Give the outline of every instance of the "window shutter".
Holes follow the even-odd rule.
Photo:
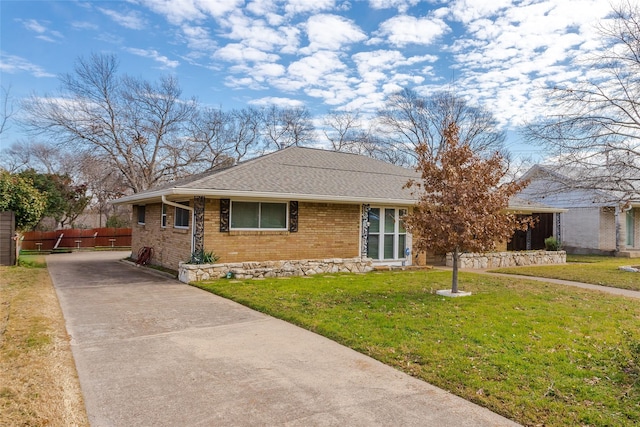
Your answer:
[[[289,204],[289,231],[292,232],[297,232],[298,230],[298,201],[290,201]]]
[[[229,232],[230,214],[230,199],[220,199],[220,232]]]

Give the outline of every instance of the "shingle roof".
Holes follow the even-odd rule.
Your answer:
[[[157,198],[163,195],[191,195],[264,197],[332,201],[382,202],[386,200],[395,203],[413,204],[416,200],[409,189],[402,189],[409,179],[419,179],[419,174],[413,170],[394,165],[365,156],[303,147],[291,147],[220,170],[214,170],[120,199],[119,203],[130,203]]]
[[[235,197],[272,199],[390,204],[411,206],[416,203],[418,197],[411,194],[411,190],[402,187],[411,179],[420,180],[420,174],[414,170],[394,165],[361,155],[301,147],[289,147],[230,167],[206,172],[119,199],[116,203],[146,203],[159,200],[163,195],[175,200],[185,196]],[[561,211],[518,197],[510,199],[510,208],[520,211]]]

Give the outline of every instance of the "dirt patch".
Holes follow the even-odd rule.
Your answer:
[[[0,425],[59,426],[89,426],[63,317],[55,291],[46,268],[0,267]]]

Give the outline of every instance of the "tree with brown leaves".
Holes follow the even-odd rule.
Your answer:
[[[481,157],[467,144],[461,144],[458,125],[452,121],[444,131],[445,147],[434,157],[426,144],[417,145],[416,152],[418,159],[417,171],[421,173],[421,181],[411,180],[405,185],[419,195],[419,200],[415,208],[405,218],[407,228],[412,234],[415,247],[419,250],[453,254],[452,294],[458,293],[458,262],[460,254],[466,251],[483,252],[495,250],[497,243],[507,241],[511,238],[515,230],[524,229],[532,223],[530,218],[519,219],[516,214],[507,212],[510,197],[526,187],[526,182],[502,182],[507,172],[504,158],[497,152],[491,157]]]

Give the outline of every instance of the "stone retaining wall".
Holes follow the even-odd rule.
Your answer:
[[[181,282],[187,283],[205,280],[224,278],[230,273],[232,277],[240,279],[299,276],[318,274],[349,272],[354,273],[365,273],[373,270],[372,260],[368,258],[358,258],[339,259],[273,261],[218,264],[194,264],[180,263],[178,277]]]
[[[515,251],[513,252],[472,253],[464,253],[460,255],[458,267],[466,269],[481,269],[507,267],[532,265],[561,264],[566,263],[566,251]],[[446,266],[453,266],[453,261],[452,254],[448,253],[446,257]]]

